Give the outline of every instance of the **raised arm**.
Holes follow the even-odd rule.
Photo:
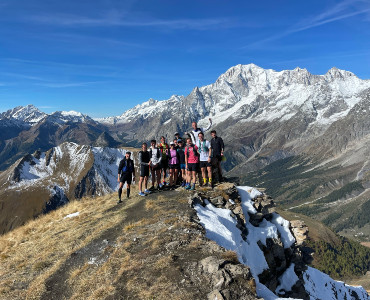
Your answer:
[[[207,128],[202,128],[202,132],[208,131],[211,127],[212,125],[212,121],[210,117],[209,119],[209,124]]]

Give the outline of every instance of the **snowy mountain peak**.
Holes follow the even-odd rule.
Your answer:
[[[350,77],[357,77],[354,73],[344,70],[339,69],[335,67],[333,67],[324,75],[327,80],[332,81],[336,79],[341,79],[343,80]]]
[[[46,114],[42,112],[34,106],[31,103],[30,105],[24,106],[19,106],[9,110],[0,114],[0,119],[12,119],[32,125],[38,122],[46,116]]]
[[[57,111],[48,116],[48,119],[56,123],[63,124],[69,122],[78,123],[82,123],[90,121],[94,122],[90,117],[79,112],[73,111]]]

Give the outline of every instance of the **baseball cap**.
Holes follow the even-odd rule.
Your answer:
[[[170,142],[170,145],[174,145],[174,142]]]
[[[126,154],[131,154],[131,152],[130,151],[126,151]]]

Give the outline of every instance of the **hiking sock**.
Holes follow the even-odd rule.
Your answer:
[[[121,201],[122,189],[122,188],[119,188],[118,192],[118,196]]]
[[[209,182],[211,185],[212,181],[212,178],[209,178]]]
[[[127,198],[129,198],[130,194],[130,188],[127,188]]]
[[[207,181],[207,179],[205,178],[203,178],[203,185],[206,185]]]

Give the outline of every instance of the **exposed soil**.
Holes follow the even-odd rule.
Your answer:
[[[81,267],[84,264],[92,257],[97,257],[101,256],[101,250],[109,245],[114,244],[116,240],[122,233],[122,228],[130,222],[143,218],[148,215],[143,209],[139,208],[145,204],[145,199],[142,200],[125,209],[127,216],[124,223],[115,226],[106,230],[98,237],[83,248],[73,253],[69,258],[50,278],[46,280],[46,292],[42,295],[41,299],[45,300],[58,299],[68,299],[71,295],[71,291],[67,281],[71,270]],[[127,199],[122,204],[118,204],[108,211],[117,211],[122,209],[122,206],[127,206]],[[104,258],[106,261],[107,257]]]

